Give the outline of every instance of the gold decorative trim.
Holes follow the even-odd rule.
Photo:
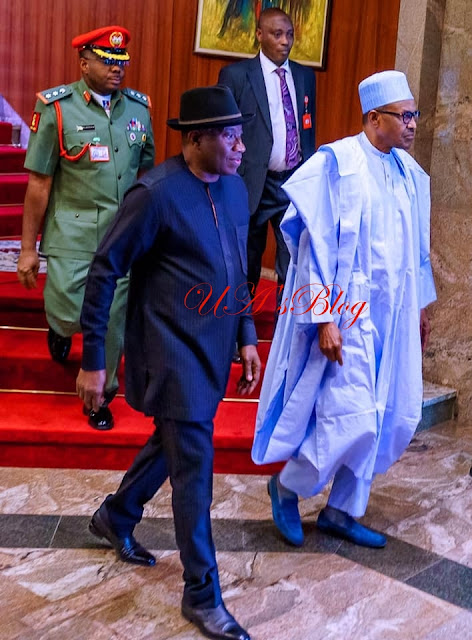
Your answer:
[[[78,398],[76,391],[64,391],[42,390],[36,390],[12,389],[0,389],[0,393],[16,393],[20,394],[43,395],[52,395],[73,396],[77,396]],[[124,394],[119,393],[114,397],[119,397],[124,398]]]
[[[17,393],[21,394],[42,395],[52,395],[73,396],[77,396],[76,392],[72,391],[64,391],[42,390],[35,390],[27,389],[29,390],[19,389],[0,389],[0,393]],[[249,403],[259,403],[259,399],[247,398],[231,398],[225,397],[221,400],[224,402]],[[125,396],[121,393],[117,393],[115,397],[124,398]]]
[[[92,50],[95,54],[101,58],[111,59],[111,60],[115,59],[121,61],[129,61],[131,56],[126,52],[121,54],[114,52],[108,52],[103,49],[97,44]]]
[[[224,402],[246,403],[259,403],[259,399],[245,398],[227,398],[225,397],[221,400]]]
[[[32,331],[47,332],[48,330],[47,328],[31,327],[24,327],[14,326],[4,325],[0,325],[0,330],[7,330],[28,331]]]
[[[0,389],[0,393],[17,393],[22,394],[45,395],[71,395],[69,396],[77,395],[76,392],[59,391],[43,390],[35,390],[13,389]]]

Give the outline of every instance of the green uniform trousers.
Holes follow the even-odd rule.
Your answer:
[[[91,261],[65,257],[47,256],[47,277],[44,292],[44,303],[48,324],[55,332],[64,337],[71,337],[74,333],[81,333],[80,317],[85,291],[85,284]],[[112,400],[118,389],[118,378],[117,374],[124,348],[124,334],[129,277],[118,280],[111,309],[105,344],[106,360],[106,377],[105,394],[108,401]]]

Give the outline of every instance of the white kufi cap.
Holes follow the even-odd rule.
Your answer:
[[[363,115],[373,109],[399,101],[414,99],[408,84],[405,74],[399,71],[389,70],[374,74],[361,81],[358,87],[359,94]]]

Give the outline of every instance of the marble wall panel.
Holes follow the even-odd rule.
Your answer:
[[[436,112],[439,83],[440,79],[439,75],[442,49],[442,38],[446,0],[428,0],[426,10],[423,47],[422,54],[418,62],[421,67],[418,95],[418,104],[421,111],[421,122],[417,132],[417,139],[415,143],[414,155],[419,163],[429,172],[431,168],[432,150],[436,120]]]
[[[434,137],[435,119],[442,45],[442,38],[446,0],[403,0],[400,9],[400,15],[396,59],[396,68],[405,72],[421,113],[421,119],[412,153],[424,169],[429,172],[431,165],[432,148]]]
[[[462,418],[472,417],[472,180],[472,13],[469,0],[403,0],[401,4],[396,64],[398,68],[406,72],[422,113],[414,149],[414,156],[431,176],[432,213],[431,222],[431,256],[438,292],[438,301],[430,308],[433,330],[430,344],[424,359],[425,379],[455,387],[459,392],[459,411]]]
[[[432,258],[438,290],[438,301],[433,307],[432,316],[434,332],[425,365],[426,377],[435,380],[440,380],[459,389],[459,410],[462,418],[472,416],[472,183],[470,178],[472,171],[472,18],[469,3],[465,0],[447,0],[442,35],[441,62],[440,68],[431,161],[432,207]]]
[[[410,0],[402,0],[400,8],[396,56],[395,65],[396,69],[402,70],[407,75],[412,92],[416,97],[419,94],[422,65],[426,16],[428,0],[420,0],[413,2]]]

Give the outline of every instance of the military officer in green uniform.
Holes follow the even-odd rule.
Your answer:
[[[125,193],[140,173],[151,168],[154,163],[154,146],[148,96],[138,91],[120,88],[124,77],[124,68],[130,60],[126,47],[131,35],[125,28],[110,25],[76,37],[71,45],[78,49],[82,78],[77,82],[40,92],[31,123],[31,134],[25,164],[30,174],[24,205],[21,253],[18,262],[18,278],[26,288],[35,288],[39,264],[36,242],[42,227],[40,250],[47,258],[47,277],[44,292],[45,310],[49,326],[48,345],[53,359],[62,363],[68,357],[72,335],[80,331],[80,316],[87,273],[95,251],[116,213]],[[126,278],[118,282],[109,322],[106,347],[107,375],[105,403],[98,411],[86,411],[91,427],[103,430],[113,427],[113,417],[108,405],[118,389],[117,371],[122,353],[128,282]]]

